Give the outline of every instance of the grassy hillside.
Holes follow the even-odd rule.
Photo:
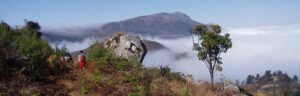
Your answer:
[[[199,94],[199,90],[194,90],[199,87],[192,82],[185,80],[182,74],[178,73],[172,73],[169,68],[144,68],[138,61],[128,61],[124,59],[116,57],[107,49],[103,48],[102,44],[98,43],[95,44],[90,47],[87,52],[87,70],[84,72],[79,71],[78,65],[75,58],[74,61],[64,61],[60,58],[68,53],[67,49],[63,48],[51,48],[47,41],[43,40],[39,31],[40,27],[38,23],[30,21],[26,22],[24,27],[17,29],[12,29],[9,25],[4,22],[1,22],[0,31],[0,40],[1,38],[0,47],[0,66],[1,79],[0,86],[0,92],[1,96],[18,95],[39,95],[43,96],[48,95],[71,95],[75,96],[82,95],[101,95],[105,96],[110,95],[128,95],[132,96],[155,95],[194,95]],[[203,89],[203,92],[207,92],[207,87],[200,88],[198,89]],[[207,93],[212,94],[213,92]]]

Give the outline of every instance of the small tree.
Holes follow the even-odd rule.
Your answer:
[[[223,64],[221,60],[223,59],[220,56],[221,53],[226,53],[228,49],[232,47],[231,37],[230,39],[229,37],[230,35],[229,34],[225,34],[224,36],[220,34],[221,32],[221,27],[218,25],[213,24],[211,25],[206,26],[204,25],[200,25],[196,26],[192,32],[198,37],[197,43],[194,42],[194,50],[198,51],[198,56],[199,60],[201,60],[205,62],[205,64],[209,71],[212,85],[214,84],[214,74],[215,70],[222,71],[222,67],[219,65]]]

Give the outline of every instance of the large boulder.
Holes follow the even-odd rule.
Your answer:
[[[104,47],[107,48],[112,49],[115,55],[119,57],[125,58],[131,61],[132,60],[140,59],[138,60],[141,62],[142,62],[147,52],[147,49],[144,43],[138,36],[131,34],[124,35],[122,34],[118,34],[109,39],[104,43]]]
[[[246,90],[242,88],[237,85],[231,83],[231,82],[226,81],[222,83],[223,88],[222,89],[224,94],[226,94],[226,96],[254,96],[251,94]]]

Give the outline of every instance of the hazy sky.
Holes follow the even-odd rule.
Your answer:
[[[0,0],[0,19],[5,21],[13,25],[18,25],[23,24],[23,20],[26,19],[37,21],[42,25],[71,24],[79,24],[102,23],[113,21],[117,21],[138,16],[152,14],[160,12],[174,12],[179,11],[185,13],[195,20],[204,23],[216,23],[226,27],[249,27],[258,26],[281,25],[288,25],[300,23],[300,0],[205,0],[146,0],[89,0]]]

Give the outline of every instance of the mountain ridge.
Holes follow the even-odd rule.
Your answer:
[[[69,28],[67,29],[73,32],[71,35],[65,34],[64,35],[66,28],[61,28],[61,30],[65,30],[60,32],[60,30],[58,29],[45,28],[45,30],[42,30],[44,34],[44,37],[48,39],[50,42],[63,41],[61,40],[72,41],[81,41],[87,38],[92,37],[96,37],[101,38],[110,36],[117,32],[123,32],[127,34],[135,34],[141,36],[146,36],[162,38],[176,38],[180,37],[189,36],[191,28],[196,25],[200,24],[202,24],[198,22],[193,20],[187,15],[183,13],[179,12],[178,12],[169,13],[165,12],[156,13],[156,14],[140,16],[123,20],[121,21],[110,22],[102,25],[96,26],[79,27]]]

